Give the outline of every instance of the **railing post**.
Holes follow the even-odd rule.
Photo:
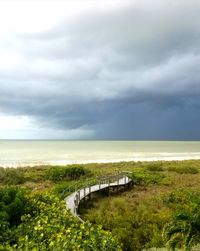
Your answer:
[[[80,189],[78,192],[78,200],[80,203]]]
[[[118,175],[117,182],[117,192],[119,189],[119,181],[120,177]]]
[[[78,194],[76,193],[74,201],[75,207],[75,214],[77,214],[78,202],[79,204],[78,198]]]
[[[108,196],[110,196],[110,178],[108,176]]]
[[[75,195],[74,202],[74,212],[76,215],[76,203],[77,205],[76,201],[76,197]]]
[[[89,184],[89,198],[91,198],[91,186]]]

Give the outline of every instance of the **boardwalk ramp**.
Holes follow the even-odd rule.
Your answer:
[[[70,196],[65,197],[65,200],[67,208],[70,209],[73,214],[81,220],[78,216],[78,208],[81,201],[87,197],[92,193],[97,192],[104,189],[109,189],[112,187],[116,187],[125,186],[131,183],[132,180],[131,180],[128,175],[132,172],[119,172],[115,175],[113,175],[96,179],[96,184],[91,184],[93,183],[88,182],[88,184],[77,190],[69,195]],[[63,194],[67,191],[65,190]]]

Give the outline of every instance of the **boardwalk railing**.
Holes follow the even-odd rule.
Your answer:
[[[123,171],[121,171],[117,173],[117,174],[104,177],[98,177],[94,179],[86,180],[85,184],[81,186],[81,184],[76,184],[63,191],[63,197],[65,197],[66,192],[73,191],[75,191],[65,198],[66,203],[68,208],[72,211],[73,214],[78,217],[78,208],[81,201],[92,193],[95,192],[105,189],[110,189],[110,187],[114,187],[125,186],[131,183],[131,178],[129,177],[131,172]],[[79,185],[79,187],[76,191],[76,185]]]

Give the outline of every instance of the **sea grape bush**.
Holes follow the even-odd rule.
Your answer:
[[[156,172],[160,172],[164,171],[164,167],[163,169],[162,164],[158,163],[154,164],[156,163],[151,163],[153,164],[149,164],[146,166],[146,170],[149,171]]]
[[[30,213],[32,210],[31,206],[29,202],[26,198],[26,194],[25,190],[9,187],[11,188],[1,188],[0,191],[0,242],[10,241],[12,242],[14,238],[15,232],[16,227],[21,223],[21,216],[27,213]]]
[[[59,251],[63,250],[72,251],[78,250],[85,251],[120,251],[121,248],[116,239],[112,236],[110,232],[105,231],[99,226],[94,226],[88,222],[84,223],[80,223],[67,209],[66,211],[65,203],[61,201],[56,197],[48,194],[34,194],[27,197],[29,204],[34,205],[31,213],[24,214],[21,218],[21,223],[16,227],[15,236],[11,243],[8,239],[1,242],[0,250],[20,250],[51,251],[55,250]]]
[[[82,166],[78,165],[71,165],[73,166],[68,166],[64,167],[58,166],[52,167],[48,170],[46,175],[48,179],[54,181],[71,180],[76,180],[80,178],[80,177],[89,173],[89,170],[88,170]]]
[[[177,166],[170,166],[169,168],[168,166],[168,171],[175,172],[181,174],[197,174],[199,172],[198,168],[191,166],[175,167]]]
[[[139,172],[132,172],[131,176],[130,177],[132,180],[133,185],[145,185],[154,184],[158,184],[162,183],[165,177],[165,175],[159,172],[154,172],[150,171],[150,172],[141,171]]]

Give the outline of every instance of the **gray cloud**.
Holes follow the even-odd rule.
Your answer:
[[[94,10],[71,21],[64,21],[47,32],[31,34],[16,34],[6,38],[10,46],[1,43],[0,48],[14,56],[13,65],[0,65],[0,111],[10,114],[31,116],[35,118],[40,126],[48,126],[53,128],[74,129],[85,127],[97,132],[95,138],[146,139],[200,139],[200,134],[198,129],[200,121],[199,111],[200,99],[200,31],[199,27],[200,19],[200,4],[196,1],[178,3],[153,1],[151,6],[142,1],[142,4],[129,4],[119,9],[103,11]]]

